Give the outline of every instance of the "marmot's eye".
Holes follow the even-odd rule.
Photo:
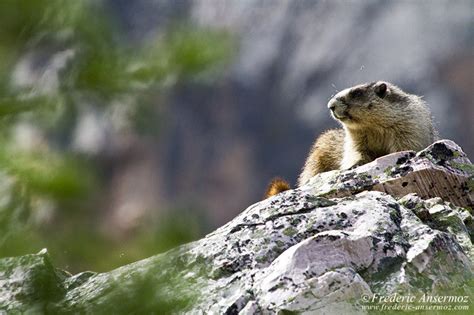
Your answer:
[[[354,89],[356,90],[352,90],[350,93],[350,96],[353,97],[361,97],[363,95],[363,91],[360,89]]]

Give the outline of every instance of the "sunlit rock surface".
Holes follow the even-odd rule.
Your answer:
[[[37,254],[0,260],[0,310],[96,313],[100,312],[119,313],[165,311],[204,314],[271,314],[281,311],[314,314],[366,314],[367,298],[375,295],[408,294],[418,296],[424,294],[466,296],[470,304],[474,299],[474,221],[472,215],[473,167],[456,143],[444,139],[418,153],[404,152],[393,154],[351,170],[330,172],[316,176],[305,186],[285,192],[251,206],[230,222],[202,239],[167,252],[105,273],[87,272],[72,276],[53,267],[46,250]]]

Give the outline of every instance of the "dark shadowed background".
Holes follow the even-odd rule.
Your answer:
[[[38,8],[29,8],[28,2],[6,1],[2,9],[12,19],[0,33],[2,64],[2,96],[25,100],[24,94],[52,98],[53,105],[42,106],[38,115],[32,105],[18,113],[15,109],[2,116],[2,144],[17,153],[0,155],[0,173],[8,178],[3,185],[4,196],[13,191],[18,200],[13,207],[6,201],[10,210],[5,229],[10,231],[0,242],[0,256],[22,254],[48,247],[64,268],[76,271],[85,269],[106,270],[197,238],[225,223],[249,205],[261,199],[267,183],[273,176],[282,176],[294,183],[314,138],[325,129],[337,127],[326,107],[328,99],[339,90],[359,83],[380,80],[393,82],[408,92],[424,96],[432,111],[441,137],[455,140],[470,157],[474,157],[474,98],[472,92],[474,77],[473,0],[441,1],[273,1],[257,0],[239,1],[205,0],[186,1],[116,0],[100,1],[82,11],[75,8],[64,9],[63,2],[41,0]],[[49,177],[52,153],[62,161],[74,159],[69,181],[86,187],[81,193],[63,199],[63,188],[59,194],[49,194],[50,185],[38,192],[31,188],[30,168],[24,168],[36,152],[42,152],[45,173],[38,173],[40,178]],[[63,10],[53,11],[58,22],[25,34],[24,26],[30,21],[56,20],[47,9],[54,2]],[[13,189],[7,184],[19,180],[21,184]],[[74,24],[67,24],[69,16],[74,16]],[[25,155],[26,163],[17,157]]]

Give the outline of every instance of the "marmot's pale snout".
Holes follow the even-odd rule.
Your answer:
[[[405,150],[411,150],[418,151],[430,145],[436,138],[436,134],[429,109],[421,97],[406,93],[394,84],[382,81],[358,85],[347,89],[336,94],[327,104],[333,118],[341,124],[342,128],[327,131],[318,137],[312,147],[299,178],[298,186],[305,184],[310,178],[319,173],[337,169],[347,169],[355,165],[365,164],[383,155]],[[287,183],[279,179],[272,182],[267,190],[269,196],[285,190],[284,187],[290,187]]]

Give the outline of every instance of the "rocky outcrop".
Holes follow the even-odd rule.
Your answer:
[[[444,140],[435,143],[417,154],[412,151],[398,152],[379,158],[372,162],[349,171],[336,171],[319,174],[312,179],[310,184],[301,189],[311,194],[333,198],[353,195],[364,190],[374,190],[383,192],[396,197],[401,197],[410,193],[416,193],[422,198],[439,197],[458,206],[471,207],[474,203],[474,195],[472,191],[473,176],[474,168],[469,160],[460,147],[450,140]]]
[[[409,295],[417,297],[424,294],[462,297],[455,303],[464,307],[474,300],[474,222],[472,214],[473,196],[473,166],[460,148],[452,142],[445,139],[418,153],[402,152],[390,155],[351,170],[330,172],[316,176],[305,186],[285,192],[251,206],[229,223],[202,239],[167,252],[105,273],[87,272],[72,276],[52,267],[46,250],[38,254],[0,260],[0,310],[11,311],[39,310],[52,312],[119,313],[161,311],[199,313],[247,314],[285,312],[328,314],[365,314],[380,296]]]

